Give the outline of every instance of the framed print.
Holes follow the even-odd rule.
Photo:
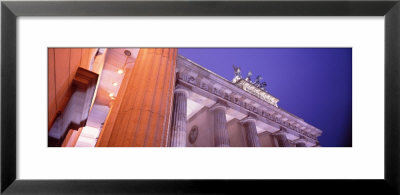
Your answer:
[[[263,190],[286,194],[301,193],[313,194],[351,192],[399,193],[398,118],[399,108],[399,40],[400,6],[398,0],[378,1],[264,1],[65,1],[2,1],[1,6],[1,73],[2,77],[1,118],[1,193],[79,194],[94,193],[118,194],[167,193],[258,193]],[[288,106],[290,99],[278,93],[289,90],[295,107]],[[347,132],[338,142],[333,135]],[[318,115],[325,123],[313,119],[310,115]]]

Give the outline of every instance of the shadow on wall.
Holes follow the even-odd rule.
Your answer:
[[[85,126],[87,121],[89,112],[94,94],[96,85],[98,78],[98,74],[82,68],[78,68],[77,72],[73,80],[72,85],[72,94],[65,109],[63,113],[58,114],[49,132],[48,141],[48,147],[60,147],[62,144],[69,130],[77,130],[81,127]]]

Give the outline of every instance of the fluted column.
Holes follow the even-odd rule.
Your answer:
[[[306,144],[303,142],[297,142],[296,145],[296,147],[306,147]]]
[[[230,146],[229,141],[229,137],[228,132],[226,126],[227,120],[226,122],[226,117],[225,113],[226,109],[224,106],[217,104],[211,108],[212,113],[213,111],[214,123],[214,138],[215,146],[218,147],[228,147]]]
[[[255,123],[255,119],[248,117],[241,121],[241,123],[245,129],[245,135],[248,148],[249,147],[260,147],[260,144],[259,139],[257,133],[256,125]]]
[[[185,147],[186,145],[186,141],[187,119],[187,102],[188,92],[182,86],[178,85],[175,90],[174,97],[174,102],[173,107],[174,105],[172,116],[171,141],[170,146],[173,147]]]
[[[290,147],[289,141],[287,139],[285,134],[283,133],[276,133],[278,134],[274,134],[274,136],[276,139],[278,143],[278,146],[281,147]]]
[[[169,135],[170,125],[170,115],[172,108],[173,93],[175,82],[175,74],[177,49],[171,48],[141,48],[139,52],[133,68],[131,74],[125,76],[120,89],[117,95],[116,101],[119,106],[114,106],[103,128],[103,135],[96,146],[108,147],[112,146],[119,147],[133,147],[154,146],[152,147],[166,146],[167,135]],[[127,88],[122,88],[125,84]]]

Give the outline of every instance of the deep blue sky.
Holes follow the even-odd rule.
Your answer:
[[[203,48],[185,48],[183,49],[178,49],[178,53],[225,78],[231,80],[234,76],[232,65],[240,66],[242,71],[242,76],[246,76],[248,71],[253,71],[252,81],[257,75],[261,75],[267,83],[267,91],[279,99],[278,106],[289,112],[294,114],[302,118],[308,123],[322,130],[323,134],[319,138],[321,146],[335,147],[352,146],[352,48],[236,48],[215,48],[211,49]]]

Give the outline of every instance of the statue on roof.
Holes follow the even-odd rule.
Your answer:
[[[267,90],[264,88],[266,88],[267,84],[266,82],[262,82],[259,87],[260,88],[263,90]]]
[[[252,72],[250,71],[249,71],[245,80],[249,82],[251,81]]]
[[[241,78],[242,77],[241,74],[241,68],[234,65],[233,64],[233,68],[235,73],[235,77],[237,77]]]
[[[260,87],[261,86],[261,82],[262,78],[259,74],[256,78],[255,82],[254,83],[254,84],[256,87]]]

